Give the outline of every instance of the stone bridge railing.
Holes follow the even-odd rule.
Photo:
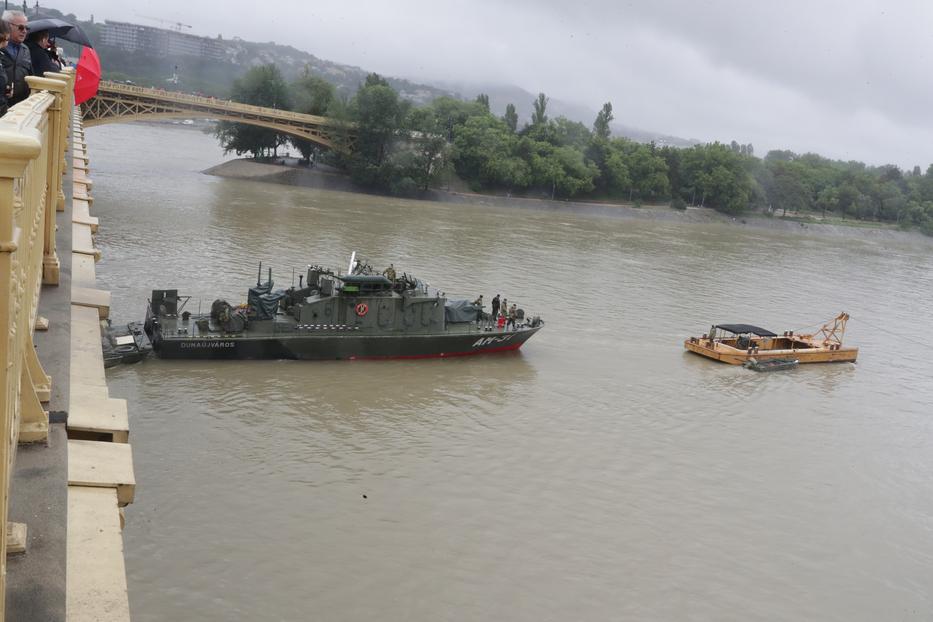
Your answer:
[[[5,618],[6,559],[8,550],[23,527],[8,522],[11,479],[19,443],[46,440],[48,432],[48,415],[41,404],[50,398],[51,382],[38,360],[33,340],[33,332],[39,319],[37,313],[40,289],[43,284],[58,285],[59,263],[55,245],[56,212],[64,209],[62,181],[66,143],[74,105],[72,93],[74,74],[69,72],[27,78],[33,91],[29,98],[13,107],[0,120],[0,427],[2,434],[0,445],[0,535],[0,583],[0,621]]]

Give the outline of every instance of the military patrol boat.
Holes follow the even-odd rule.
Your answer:
[[[209,314],[193,314],[184,309],[191,296],[179,296],[177,289],[153,289],[143,328],[156,354],[164,358],[189,359],[297,359],[320,360],[449,357],[517,350],[544,325],[540,317],[526,318],[523,313],[508,327],[495,323],[482,312],[481,306],[467,301],[448,300],[444,293],[407,274],[397,277],[392,267],[377,275],[367,263],[358,261],[353,253],[347,274],[342,275],[318,266],[309,266],[306,275],[300,275],[298,286],[275,291],[270,269],[266,283],[257,278],[256,286],[249,288],[246,305],[234,306],[220,299],[214,301]]]

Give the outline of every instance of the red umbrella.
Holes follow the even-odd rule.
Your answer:
[[[101,76],[100,60],[97,54],[92,48],[84,47],[78,62],[76,72],[76,78],[74,90],[75,96],[75,105],[80,104],[95,96],[98,91],[98,87]]]

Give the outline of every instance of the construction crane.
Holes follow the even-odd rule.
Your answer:
[[[162,23],[168,25],[170,29],[177,32],[181,32],[183,28],[191,29],[193,27],[190,25],[175,21],[167,20],[155,17],[143,15],[136,13],[138,17],[145,19]]]

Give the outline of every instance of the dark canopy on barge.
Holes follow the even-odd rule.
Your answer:
[[[774,337],[778,335],[768,330],[749,324],[719,324],[721,325],[716,325],[712,328],[723,330],[735,334],[753,334],[760,337]]]

